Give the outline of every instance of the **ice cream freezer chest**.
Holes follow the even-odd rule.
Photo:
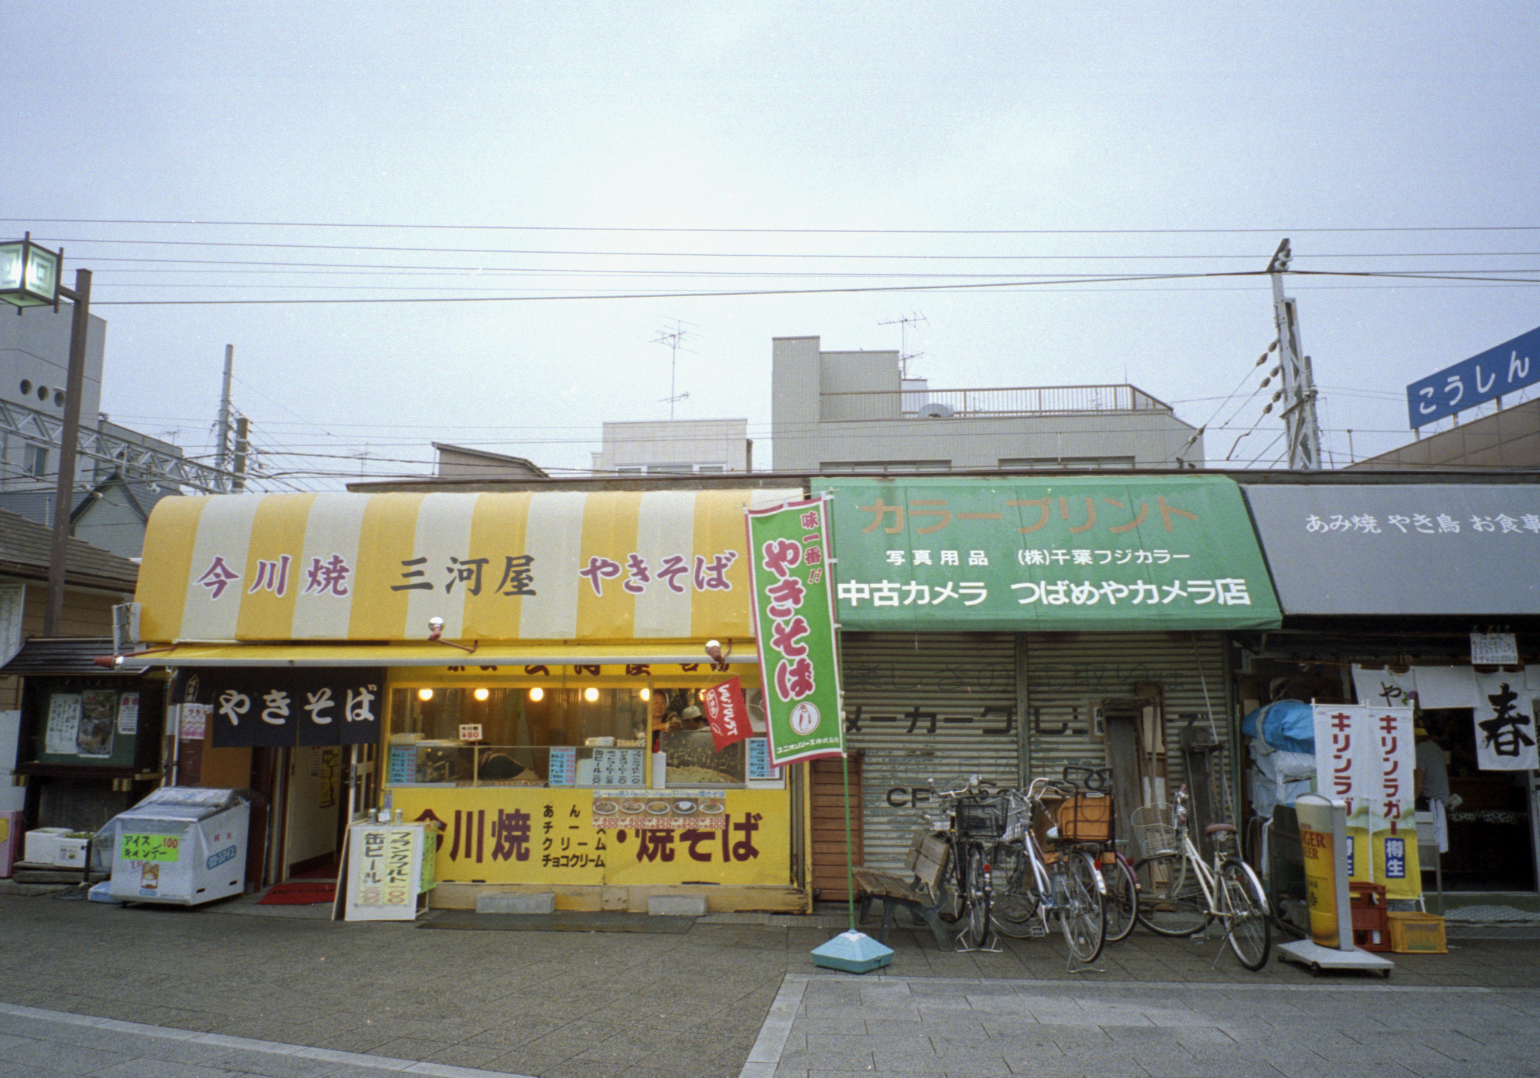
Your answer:
[[[193,905],[244,893],[250,806],[241,791],[170,787],[155,791],[149,798],[112,820],[102,834],[110,842],[111,864],[110,895],[117,900]]]

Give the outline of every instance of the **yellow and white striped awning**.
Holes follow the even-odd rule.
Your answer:
[[[148,641],[423,641],[431,618],[442,618],[444,639],[520,641],[608,641],[752,638],[744,508],[800,498],[802,492],[792,489],[622,492],[235,495],[167,498],[157,504],[149,521],[138,587],[142,638]]]

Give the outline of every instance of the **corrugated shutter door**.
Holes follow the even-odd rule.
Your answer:
[[[1179,739],[1181,730],[1192,718],[1206,727],[1211,712],[1220,744],[1228,741],[1223,636],[1215,633],[1086,633],[1082,634],[1026,634],[1029,766],[1035,776],[1059,776],[1065,763],[1101,765],[1105,762],[1103,743],[1090,737],[1091,710],[1105,699],[1133,697],[1136,685],[1153,682],[1161,686],[1167,737],[1168,783],[1177,784],[1184,779]]]
[[[1018,782],[1018,724],[1016,718],[1015,638],[1012,634],[935,633],[907,634],[844,633],[840,638],[849,747],[863,752],[864,856],[866,865],[900,873],[913,832],[921,823],[915,802],[928,799],[928,779],[941,783],[975,772],[1002,786]]]

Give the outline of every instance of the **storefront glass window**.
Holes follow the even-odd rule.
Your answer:
[[[742,742],[717,751],[696,688],[471,687],[457,686],[398,687],[392,691],[388,782],[393,785],[635,787],[744,785],[746,750]]]

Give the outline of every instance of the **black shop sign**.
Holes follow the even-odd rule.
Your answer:
[[[329,746],[373,743],[379,741],[385,669],[369,668],[218,668],[182,672],[180,689],[173,699],[206,706],[214,747],[257,747]]]

